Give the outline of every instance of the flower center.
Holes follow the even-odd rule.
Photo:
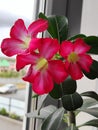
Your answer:
[[[31,37],[27,36],[24,41],[24,48],[27,48],[31,39]]]
[[[38,70],[42,70],[47,68],[48,66],[48,62],[45,58],[41,58],[37,61],[36,68]]]
[[[68,57],[68,61],[74,63],[78,61],[79,60],[79,56],[74,52],[70,53],[70,55]]]

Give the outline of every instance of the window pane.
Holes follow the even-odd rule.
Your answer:
[[[24,75],[25,71],[26,70],[24,70],[20,72],[16,72],[15,65],[15,56],[11,58],[9,58],[4,55],[0,52],[0,91],[0,125],[0,129],[5,130],[6,130],[7,127],[7,130],[22,130],[23,124],[23,120],[25,112],[26,105],[25,102],[25,97],[27,93],[26,90],[26,82],[23,81],[21,77]],[[35,16],[34,15],[34,11],[35,7],[34,4],[34,0],[4,0],[0,1],[0,44],[2,40],[3,39],[9,37],[10,29],[14,23],[17,19],[22,18],[27,26],[30,24]],[[9,89],[9,85],[13,85],[15,86],[10,86],[11,91],[10,93],[7,91],[1,89],[4,88]],[[5,91],[3,92],[2,92],[3,90]],[[5,116],[2,115],[5,114]],[[13,119],[14,117],[14,121]],[[18,90],[15,90],[16,89]]]

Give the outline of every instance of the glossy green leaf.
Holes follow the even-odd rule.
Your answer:
[[[98,62],[95,60],[93,60],[93,62],[90,68],[90,72],[88,73],[84,71],[83,72],[86,77],[90,79],[93,79],[98,78]]]
[[[71,94],[75,92],[77,88],[77,85],[75,80],[74,80],[70,77],[69,77],[61,84],[55,84],[53,90],[49,93],[51,97],[56,99],[60,98],[65,95],[67,94]]]
[[[49,93],[50,96],[55,99],[58,99],[62,97],[62,88],[61,84],[56,84],[55,82],[53,90]]]
[[[95,119],[91,120],[81,125],[80,127],[83,126],[91,126],[98,127],[98,119]]]
[[[98,107],[96,107],[87,109],[80,108],[80,110],[89,114],[93,116],[98,118]]]
[[[67,39],[68,29],[68,21],[66,17],[64,16],[54,16],[56,15],[47,17],[42,13],[40,13],[39,16],[41,18],[47,19],[49,23],[48,31],[51,36],[51,37],[56,38],[60,41],[58,42],[61,42],[66,39]]]
[[[74,80],[70,77],[69,77],[62,83],[63,95],[72,94],[76,91],[77,87],[76,81]]]
[[[78,35],[73,36],[67,39],[73,42],[74,41],[78,38],[82,38],[82,39],[86,38],[86,35],[82,34],[78,34]]]
[[[67,95],[64,95],[62,98],[62,102],[63,106],[66,110],[71,111],[76,110],[76,109],[81,107],[83,103],[83,99],[82,98],[79,94],[75,92],[75,93]]]
[[[84,39],[84,40],[87,44],[91,46],[91,48],[89,52],[89,53],[94,54],[98,54],[98,37],[96,36],[89,36],[85,38]]]
[[[98,102],[98,94],[96,92],[92,91],[89,91],[82,93],[81,96],[85,96],[93,98],[97,100]]]
[[[62,108],[57,109],[54,113],[53,113],[44,121],[42,125],[41,130],[58,130],[59,127],[63,117],[64,113],[64,109]]]

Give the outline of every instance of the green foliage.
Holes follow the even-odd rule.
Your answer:
[[[93,62],[90,68],[90,72],[87,72],[83,71],[84,75],[88,78],[94,80],[92,79],[98,78],[98,62],[95,60],[93,60]]]
[[[1,109],[0,110],[0,115],[8,116],[10,114],[5,110],[7,109],[3,108]]]
[[[4,78],[15,77],[19,77],[20,74],[17,72],[10,71],[8,72],[2,72],[0,73],[0,77]]]
[[[98,105],[98,101],[92,98],[87,98],[85,99],[84,97],[83,102],[83,104],[81,108],[85,109],[89,109],[88,108],[93,106]]]
[[[41,130],[58,130],[59,127],[63,117],[64,113],[64,109],[62,108],[57,109],[54,113],[53,113],[49,116],[48,117],[48,118],[43,122]]]
[[[11,113],[10,112],[9,117],[13,119],[20,120],[20,116],[15,113]]]
[[[55,84],[53,89],[49,94],[51,97],[57,100],[60,100],[63,107],[62,109],[62,107],[58,109],[53,106],[49,106],[42,108],[42,105],[46,99],[47,98],[43,98],[42,100],[42,104],[39,105],[38,110],[37,110],[32,113],[28,113],[26,117],[39,118],[45,121],[42,124],[41,130],[58,130],[59,127],[62,120],[63,119],[68,125],[67,117],[68,119],[68,116],[66,112],[65,113],[64,108],[65,110],[74,112],[76,115],[80,113],[81,111],[89,114],[97,118],[98,118],[98,107],[93,107],[97,104],[98,106],[98,95],[96,92],[92,91],[88,91],[81,94],[80,94],[76,92],[77,88],[77,85],[75,80],[72,80],[69,76],[63,83],[59,84]],[[69,40],[73,42],[78,38],[82,38],[87,44],[91,46],[91,48],[88,53],[93,54],[98,54],[98,37],[96,36],[87,36],[84,34],[78,34],[74,36],[68,38],[68,21],[66,17],[64,16],[48,16],[48,17],[41,13],[39,15],[40,18],[47,19],[49,23],[48,32],[52,38],[57,38],[60,43],[65,40]],[[86,72],[83,70],[84,75],[88,78],[92,80],[98,78],[98,62],[95,60],[93,60],[93,62],[90,68],[90,72]],[[98,127],[98,119],[94,119],[83,124],[80,126],[85,126],[85,125]],[[67,126],[66,129],[64,127],[63,130],[78,130],[77,125],[70,122],[70,126]],[[44,113],[45,111],[43,110],[46,110],[46,113]],[[84,97],[85,95],[86,99]],[[59,56],[58,54],[57,56]]]
[[[55,82],[53,90],[49,93],[50,96],[55,99],[58,99],[62,97],[62,84],[56,84]]]
[[[74,36],[68,38],[68,40],[73,42],[74,41],[78,38],[82,38],[82,39],[86,38],[86,35],[82,34],[78,34]]]
[[[90,97],[98,101],[98,94],[96,92],[92,91],[88,91],[80,94],[82,95],[80,96],[85,96]]]
[[[98,128],[98,119],[94,119],[92,120],[91,120],[87,122],[86,122],[83,124],[78,127],[87,126],[93,126]]]
[[[96,36],[89,36],[85,38],[84,39],[84,40],[87,44],[91,46],[91,48],[89,52],[89,53],[94,54],[98,54],[98,37]]]
[[[68,30],[68,21],[66,17],[64,16],[54,16],[56,15],[47,17],[42,13],[40,13],[39,16],[40,18],[47,19],[49,23],[48,31],[51,36],[51,37],[56,38],[58,39],[60,43],[64,40],[68,39],[67,38]]]
[[[81,96],[76,92],[72,94],[64,95],[62,98],[62,103],[64,108],[69,111],[72,111],[76,110],[76,109],[81,107],[83,103],[83,100]]]
[[[58,99],[67,94],[67,95],[70,94],[74,93],[76,91],[77,87],[76,81],[74,80],[70,77],[69,77],[63,82],[61,83],[63,84],[55,84],[53,90],[49,93],[51,97],[56,98],[54,99]]]
[[[8,111],[4,108],[3,108],[1,109],[0,110],[0,115],[6,116],[12,118],[12,119],[21,120],[21,117],[15,113],[11,113],[7,112]]]
[[[31,113],[27,113],[26,116],[30,118],[35,118],[44,120],[50,115],[56,111],[58,109],[56,107],[52,105],[47,105],[49,106],[44,107],[39,110],[36,110]]]
[[[78,129],[73,123],[72,125],[68,127],[65,129],[63,130],[78,130]]]
[[[93,116],[98,118],[98,107],[94,107],[92,108],[84,109],[82,108],[78,109],[89,114]]]
[[[76,81],[74,80],[70,77],[69,77],[63,82],[62,83],[63,95],[74,94],[72,93],[76,92],[77,86]]]

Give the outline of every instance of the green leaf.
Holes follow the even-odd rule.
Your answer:
[[[93,116],[98,118],[98,107],[96,107],[87,109],[80,108],[80,110],[89,114]]]
[[[77,85],[75,80],[74,80],[70,77],[68,77],[62,84],[63,95],[73,94],[76,90],[77,89]]]
[[[93,98],[97,100],[98,102],[98,94],[96,92],[92,91],[89,91],[82,93],[81,96],[85,96]]]
[[[98,62],[95,60],[93,60],[93,62],[90,68],[90,72],[86,73],[88,72],[83,71],[84,74],[87,78],[92,79],[98,78]]]
[[[77,87],[76,81],[69,77],[61,84],[55,84],[53,90],[49,93],[51,97],[56,99],[60,98],[65,95],[67,94],[71,94],[75,92]]]
[[[91,126],[98,127],[98,119],[94,119],[92,120],[91,120],[81,125],[80,124],[80,128],[82,126]]]
[[[55,99],[58,99],[62,97],[62,88],[61,84],[56,84],[55,82],[53,90],[49,93],[50,96]]]
[[[44,103],[48,95],[46,94],[47,95],[43,95],[39,96],[39,102],[37,108],[39,112]]]
[[[95,105],[98,104],[98,101],[94,100],[96,99],[90,98],[88,99],[83,99],[83,104],[81,108],[85,109]]]
[[[77,109],[76,114],[77,115],[83,110],[85,110],[89,108],[90,107],[92,107],[98,104],[98,101],[93,98],[85,98],[87,99],[83,99],[83,106],[82,104],[81,108]]]
[[[58,130],[59,127],[63,117],[64,113],[64,109],[62,108],[57,109],[54,113],[53,113],[44,121],[42,125],[41,130]]]
[[[31,97],[34,98],[38,98],[40,96],[37,94],[35,94]]]
[[[84,39],[84,40],[87,44],[91,46],[91,48],[89,52],[89,53],[94,54],[98,54],[98,37],[96,36],[89,36],[85,38]]]
[[[74,125],[72,123],[72,125],[66,128],[65,130],[78,130],[78,128]]]
[[[68,38],[68,40],[73,42],[74,41],[78,38],[82,38],[82,39],[86,38],[86,35],[82,34],[77,34],[79,35],[76,35],[72,37]]]
[[[68,29],[68,21],[66,17],[64,16],[54,16],[56,15],[47,17],[42,13],[40,13],[39,16],[40,18],[47,19],[49,23],[48,31],[51,36],[51,37],[56,38],[60,41],[58,42],[61,42],[66,39],[67,39]]]
[[[64,95],[62,98],[62,102],[63,106],[66,110],[71,111],[76,110],[76,109],[81,107],[83,103],[83,99],[82,98],[79,94],[75,92],[75,93],[67,95]]]
[[[58,109],[54,106],[52,105],[48,105],[50,106],[43,107],[40,111],[36,110],[32,112],[26,114],[26,117],[32,118],[45,119],[50,115]]]

